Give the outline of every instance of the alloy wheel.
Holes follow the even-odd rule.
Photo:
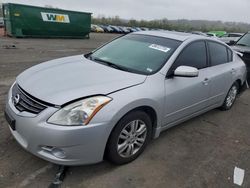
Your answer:
[[[136,154],[142,147],[145,142],[147,135],[147,127],[145,123],[141,120],[134,120],[130,122],[122,129],[122,130],[118,138],[117,147],[117,151],[120,156],[126,158],[130,157]]]
[[[233,86],[230,90],[226,99],[226,105],[229,107],[231,107],[233,104],[236,98],[238,91],[237,87],[235,86]]]

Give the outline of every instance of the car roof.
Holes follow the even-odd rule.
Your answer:
[[[153,36],[168,38],[180,41],[182,41],[182,42],[188,39],[206,39],[209,37],[206,37],[199,35],[188,33],[172,31],[139,31],[141,32],[136,32],[136,34],[148,35]]]

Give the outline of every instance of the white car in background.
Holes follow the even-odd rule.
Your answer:
[[[206,34],[208,37],[217,38],[216,34],[214,33],[206,33]]]
[[[224,35],[219,39],[222,41],[226,43],[226,44],[230,44],[230,40],[231,41],[237,42],[238,41],[240,37],[244,35],[243,33],[228,33]]]

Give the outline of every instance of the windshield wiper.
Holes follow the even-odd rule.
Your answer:
[[[90,53],[84,54],[84,56],[85,58],[90,59],[92,54],[94,53],[92,52],[88,52]]]
[[[103,59],[95,57],[92,57],[91,60],[97,61],[110,67],[112,67],[116,69],[124,71],[131,72],[130,70],[124,67],[113,63]]]

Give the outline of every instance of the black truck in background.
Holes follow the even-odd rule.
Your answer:
[[[236,42],[231,41],[230,44],[233,50],[237,51],[243,54],[243,56],[241,57],[246,64],[247,68],[247,80],[249,84],[250,82],[250,31],[246,33]]]

